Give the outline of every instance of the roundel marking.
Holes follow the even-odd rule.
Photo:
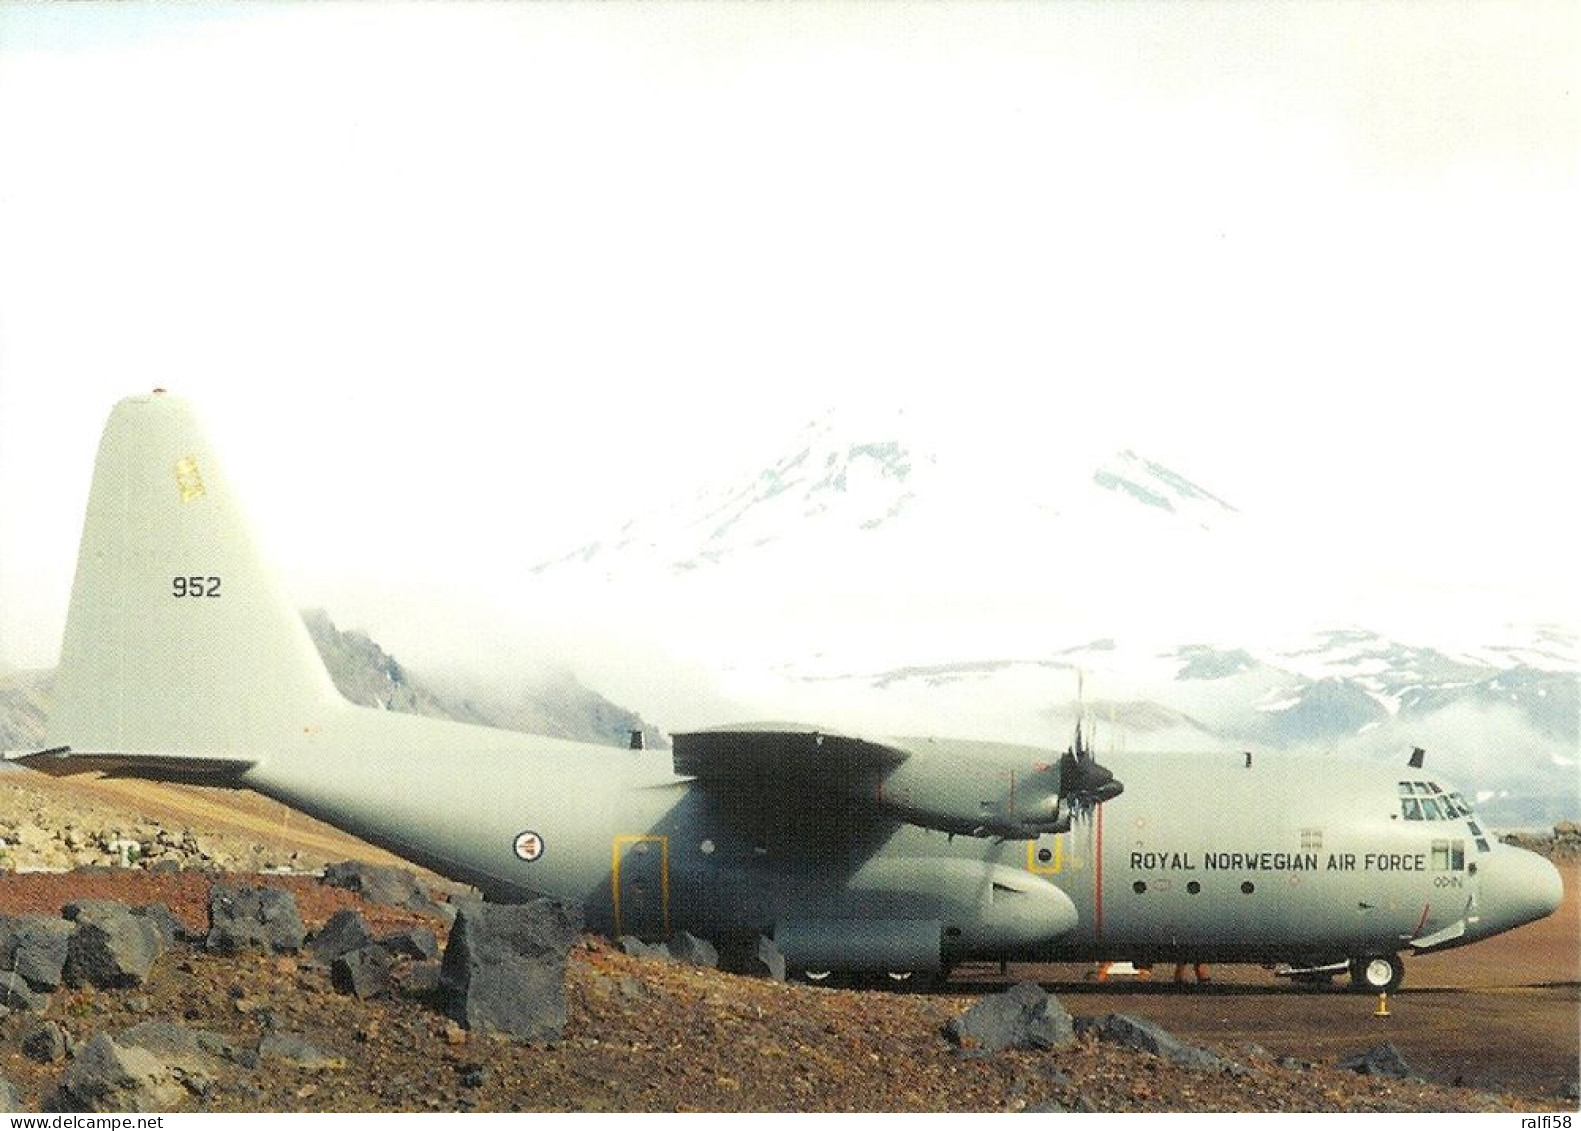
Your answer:
[[[529,830],[519,834],[514,841],[514,851],[516,856],[523,861],[530,862],[536,861],[542,854],[544,849],[543,839],[535,832]]]

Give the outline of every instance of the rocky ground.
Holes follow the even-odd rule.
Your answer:
[[[1502,838],[1505,842],[1537,852],[1557,861],[1581,861],[1581,824],[1573,821],[1561,821],[1549,832],[1540,833],[1522,832],[1507,834]]]
[[[1084,1035],[1068,1048],[1030,1051],[962,1049],[945,1037],[945,1026],[976,999],[948,994],[913,996],[789,985],[626,955],[600,940],[585,936],[570,953],[566,974],[567,1024],[559,1041],[531,1045],[467,1032],[440,1012],[432,983],[403,965],[404,990],[367,1002],[340,991],[310,953],[222,955],[182,943],[160,955],[144,985],[125,989],[60,988],[41,1012],[15,1011],[0,1020],[0,1075],[15,1085],[24,1108],[51,1107],[72,1059],[103,1033],[120,1042],[127,1031],[156,1021],[207,1037],[207,1059],[180,1069],[171,1107],[204,1110],[877,1110],[1018,1110],[1035,1107],[1099,1111],[1494,1111],[1565,1108],[1560,1100],[1479,1092],[1283,1059],[1249,1044],[1211,1049],[1221,1060],[1204,1067],[1181,1065]],[[116,897],[129,905],[162,900],[193,931],[203,929],[210,877],[195,872],[160,875],[118,870],[46,877],[8,877],[0,882],[0,912],[45,912],[56,898]],[[255,877],[294,894],[308,928],[320,928],[335,910],[356,906],[379,931],[419,923],[444,932],[443,918],[375,905],[307,878]],[[36,1036],[45,1022],[60,1030],[53,1045]]]
[[[391,993],[364,1000],[338,989],[331,971],[310,952],[217,954],[186,941],[161,951],[143,984],[120,989],[60,988],[38,1009],[17,1008],[0,1018],[0,1078],[13,1084],[16,1105],[31,1111],[61,1103],[60,1084],[74,1063],[103,1053],[102,1034],[117,1042],[177,1041],[168,1105],[179,1109],[260,1111],[679,1110],[1510,1111],[1576,1109],[1561,1080],[1484,1091],[1341,1069],[1343,1054],[1381,1045],[1384,1031],[1355,1025],[1351,1045],[1295,1054],[1283,1042],[1267,1052],[1245,1033],[1225,1042],[1184,1034],[1219,1059],[1183,1064],[1114,1043],[1091,1029],[1065,1047],[998,1051],[959,1046],[945,1036],[946,1025],[996,986],[924,996],[788,985],[628,955],[588,936],[571,949],[565,972],[566,1024],[559,1040],[529,1044],[469,1032],[444,1014],[430,961],[398,959]],[[246,799],[226,822],[172,819],[182,805],[220,805],[207,793],[82,794],[27,774],[0,780],[0,827],[11,867],[63,863],[78,870],[0,874],[0,915],[57,915],[67,902],[106,897],[133,906],[164,903],[191,933],[205,929],[216,870],[255,872],[267,864],[317,869],[347,842],[303,819]],[[447,910],[391,907],[321,883],[314,875],[250,875],[224,878],[289,891],[309,931],[321,929],[339,910],[358,909],[375,935],[423,925],[445,940]],[[1093,1019],[1116,1008],[1111,1000],[1075,992],[1060,998],[1079,1019]],[[1123,1010],[1170,1023],[1169,996],[1121,998]],[[121,868],[118,838],[147,843],[141,867]],[[1196,1001],[1210,1009],[1238,1004],[1226,997]],[[1575,1003],[1559,1003],[1574,1028]]]

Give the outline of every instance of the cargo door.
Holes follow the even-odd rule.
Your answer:
[[[615,936],[630,935],[649,941],[667,939],[670,934],[668,837],[659,835],[617,835],[613,841],[611,879]]]

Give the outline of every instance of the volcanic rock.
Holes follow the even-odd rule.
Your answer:
[[[312,938],[308,945],[315,958],[322,964],[328,965],[344,954],[372,944],[374,940],[360,912],[354,909],[344,909],[335,913]]]
[[[69,940],[64,976],[66,983],[74,987],[129,988],[143,985],[163,947],[160,931],[146,918],[135,915],[126,905],[104,900],[88,900],[67,905],[62,911],[77,927]]]
[[[198,1093],[205,1092],[221,1079],[228,1063],[236,1062],[236,1050],[223,1037],[206,1030],[196,1030],[170,1023],[149,1021],[122,1032],[115,1037],[116,1044],[124,1049],[137,1048],[156,1055],[174,1079]]]
[[[1413,1076],[1412,1069],[1397,1047],[1390,1042],[1375,1046],[1341,1060],[1337,1064],[1338,1068],[1355,1072],[1362,1075],[1381,1076],[1403,1079]]]
[[[24,1032],[21,1041],[21,1047],[24,1054],[31,1059],[40,1063],[53,1063],[62,1059],[67,1055],[69,1042],[66,1034],[59,1024],[52,1021],[40,1021]]]
[[[209,907],[209,930],[206,941],[208,950],[224,953],[233,953],[246,949],[259,948],[280,953],[293,953],[301,949],[306,934],[292,894],[277,889],[215,884],[210,888]]]
[[[36,1012],[41,1012],[49,1006],[49,995],[33,990],[23,978],[14,972],[0,972],[0,1008]]]
[[[423,961],[433,960],[439,956],[439,947],[433,931],[425,927],[413,927],[406,930],[378,937],[376,941],[378,945],[395,957],[407,957]]]
[[[0,968],[12,970],[21,977],[35,990],[46,992],[59,988],[62,983],[64,966],[68,956],[69,940],[75,928],[63,919],[43,916],[28,915],[13,917],[0,917]]]
[[[53,1110],[97,1112],[156,1112],[171,1110],[183,1097],[183,1090],[172,1073],[156,1055],[144,1049],[120,1046],[107,1035],[101,1034],[85,1045],[62,1077],[59,1089],[51,1101]]]
[[[566,1019],[564,980],[567,952],[579,935],[583,919],[579,905],[541,898],[521,906],[468,902],[460,905],[443,956],[440,987],[445,1013],[474,1031],[495,1032],[526,1041],[553,1041],[561,1035]]]
[[[1035,983],[1023,982],[1001,993],[981,998],[966,1010],[946,1023],[943,1034],[954,1044],[966,1049],[995,1052],[1010,1048],[1027,1049],[1052,1049],[1068,1047],[1076,1038],[1071,1018],[1060,1002]]]
[[[362,1000],[386,996],[390,993],[393,958],[380,944],[371,943],[335,957],[331,966],[332,983],[336,989]]]
[[[322,880],[323,884],[356,892],[370,902],[430,914],[445,915],[446,906],[435,901],[412,873],[396,867],[372,865],[359,861],[350,860],[326,866]]]
[[[1100,1040],[1134,1050],[1148,1052],[1181,1066],[1198,1069],[1216,1069],[1230,1067],[1232,1063],[1205,1049],[1185,1044],[1153,1022],[1126,1014],[1111,1014],[1095,1019],[1084,1019],[1076,1023],[1076,1032],[1081,1035],[1092,1033]]]
[[[763,978],[784,983],[786,970],[785,957],[773,940],[764,936],[756,936],[748,940],[723,941],[720,945],[719,969],[732,973]]]
[[[681,963],[715,970],[719,964],[719,952],[710,942],[685,931],[679,931],[669,940],[668,949],[670,956]]]
[[[621,936],[617,941],[622,952],[628,956],[665,961],[672,961],[673,957],[667,946],[661,943],[650,944],[634,936]]]

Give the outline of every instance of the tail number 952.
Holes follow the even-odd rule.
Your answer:
[[[218,598],[221,594],[221,578],[217,576],[179,576],[173,578],[171,584],[171,596],[178,598],[192,597],[197,598]]]

